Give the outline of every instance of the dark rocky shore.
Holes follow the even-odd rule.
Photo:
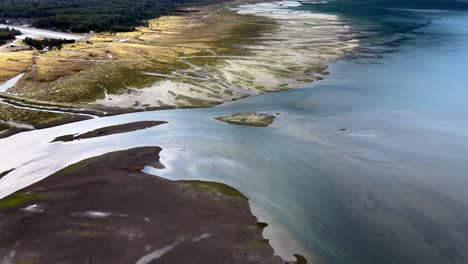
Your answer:
[[[258,222],[251,213],[247,198],[236,190],[223,184],[197,181],[172,181],[140,172],[145,165],[157,168],[165,167],[159,162],[160,147],[145,147],[116,152],[89,159],[70,166],[0,201],[0,263],[160,263],[286,263],[279,256],[273,256],[273,250],[261,234],[264,224]]]

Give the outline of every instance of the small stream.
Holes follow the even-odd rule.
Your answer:
[[[0,92],[7,92],[7,90],[11,88],[16,85],[16,84],[24,75],[24,73],[21,73],[16,76],[8,80],[2,84],[0,84]]]

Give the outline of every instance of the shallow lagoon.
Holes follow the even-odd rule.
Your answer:
[[[331,68],[332,75],[325,80],[300,89],[252,97],[215,108],[148,112],[98,119],[20,134],[0,141],[1,171],[18,168],[0,180],[0,194],[4,195],[76,161],[110,151],[140,146],[154,145],[163,147],[162,162],[168,167],[154,173],[173,179],[203,179],[221,181],[237,188],[248,196],[261,220],[271,223],[266,233],[280,254],[301,253],[312,259],[316,257],[327,263],[465,263],[468,259],[468,162],[468,106],[468,81],[467,14],[462,12],[437,12],[417,11],[418,15],[430,18],[431,24],[419,29],[382,58],[335,63]],[[165,125],[135,132],[67,143],[50,143],[56,136],[92,130],[104,126],[147,119],[170,121]],[[279,114],[272,126],[264,128],[235,126],[214,120],[215,116],[245,111],[255,111]]]

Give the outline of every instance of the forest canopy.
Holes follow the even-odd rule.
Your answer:
[[[0,28],[0,43],[6,41],[15,39],[15,36],[20,35],[21,33],[20,31],[7,27],[5,28]]]
[[[39,50],[43,50],[44,48],[55,49],[55,48],[61,50],[63,44],[70,43],[74,43],[75,41],[76,40],[58,39],[53,39],[49,38],[41,39],[35,39],[28,37],[26,37],[24,41],[27,45],[31,46]]]
[[[144,25],[148,19],[155,18],[169,14],[175,11],[177,7],[188,0],[79,0],[0,0],[0,19],[22,18],[31,19],[33,27],[53,29],[64,31],[78,32],[101,31],[112,31],[116,32],[133,30],[137,26]]]

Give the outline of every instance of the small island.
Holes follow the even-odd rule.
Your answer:
[[[245,113],[238,113],[230,115],[215,117],[215,119],[221,121],[226,122],[230,124],[245,126],[262,127],[266,127],[272,124],[275,118],[275,116],[270,114],[259,113],[253,112],[247,112]]]

